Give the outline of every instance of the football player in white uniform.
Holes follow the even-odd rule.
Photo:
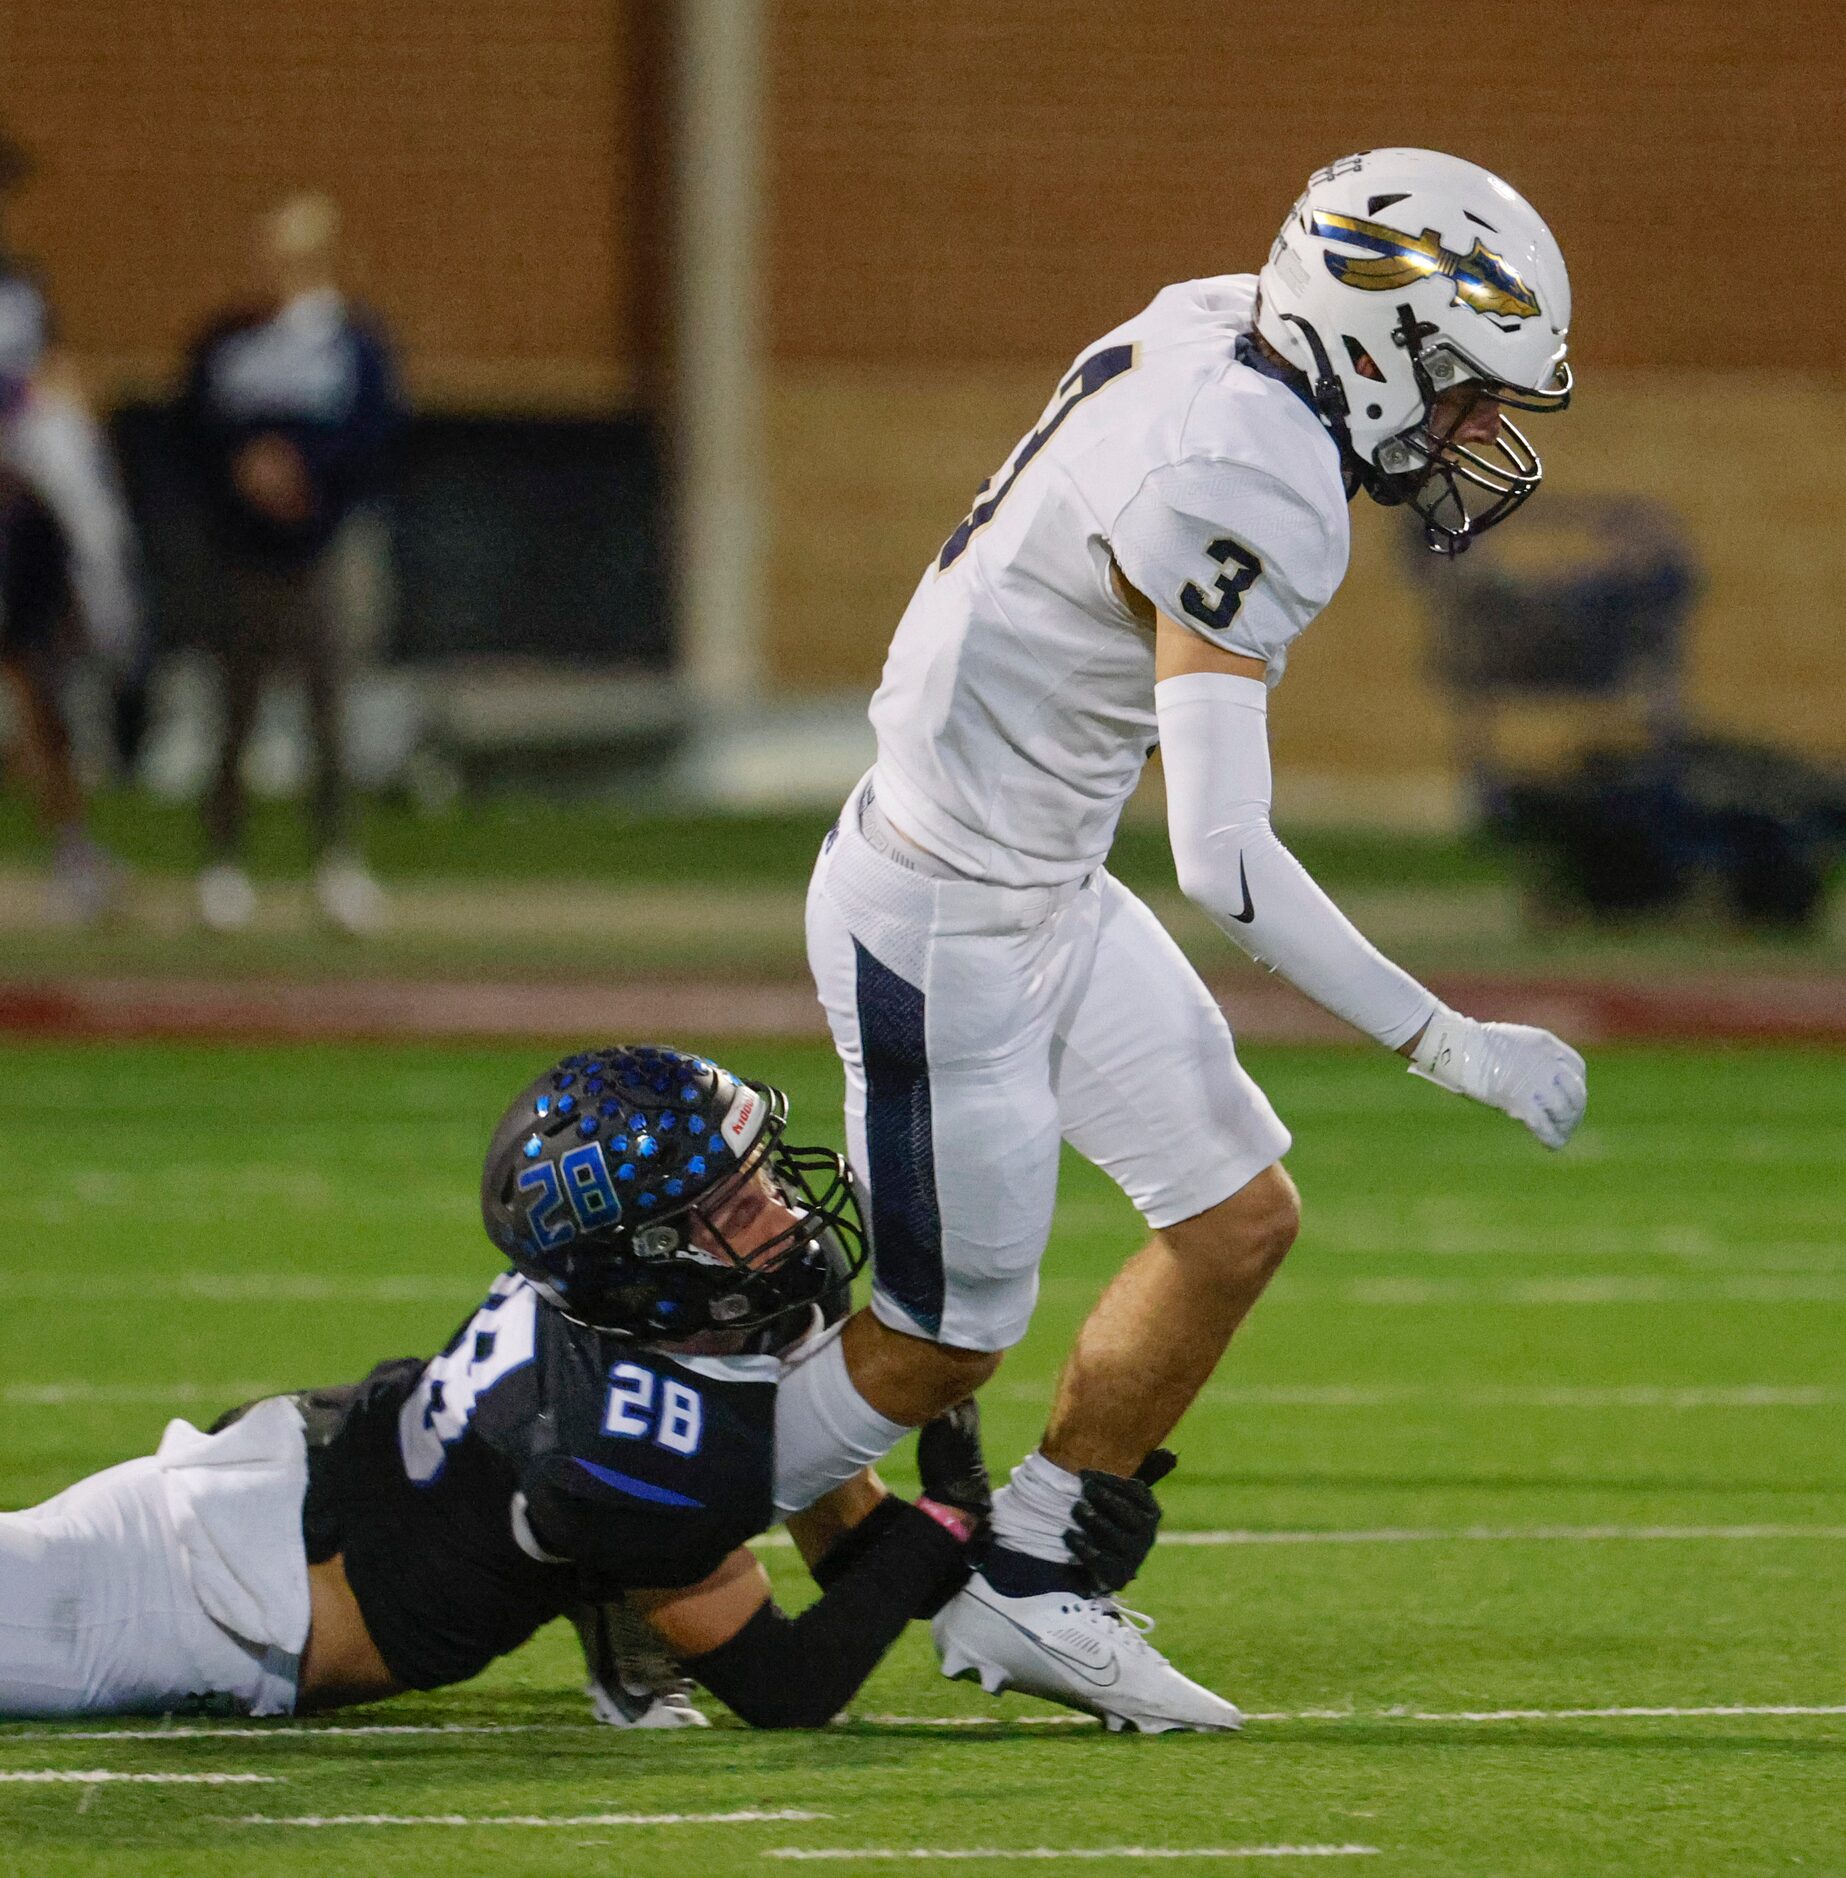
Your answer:
[[[1162,750],[1178,882],[1237,944],[1445,1088],[1503,1109],[1551,1149],[1564,1146],[1585,1107],[1583,1059],[1549,1032],[1461,1016],[1367,943],[1271,832],[1266,710],[1293,641],[1335,593],[1348,562],[1348,500],[1358,490],[1417,512],[1431,550],[1453,554],[1533,493],[1541,464],[1505,412],[1564,408],[1570,288],[1558,244],[1512,188],[1473,164],[1429,151],[1386,148],[1336,162],[1309,181],[1260,272],[1179,283],[1084,352],[927,570],[898,629],[871,712],[879,752],[819,858],[807,907],[810,961],[846,1072],[850,1156],[869,1197],[876,1281],[872,1304],[784,1388],[777,1411],[781,1474],[815,1497],[985,1379],[1027,1328],[1052,1216],[1060,1139],[1112,1174],[1154,1233],[1115,1279],[1078,1337],[1042,1440],[998,1498],[991,1556],[935,1624],[945,1672],[1048,1696],[1145,1730],[1236,1727],[1239,1712],[1168,1665],[1070,1556],[1065,1537],[1085,1469],[1129,1476],[1190,1404],[1296,1235],[1298,1195],[1281,1163],[1290,1135],[1238,1061],[1224,1016],[1169,935],[1104,866],[1119,815],[1154,747]]]

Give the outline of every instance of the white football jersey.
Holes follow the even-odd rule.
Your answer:
[[[1155,743],[1154,638],[1115,597],[1110,562],[1162,612],[1220,646],[1266,660],[1270,685],[1280,678],[1289,644],[1333,595],[1348,565],[1349,521],[1338,449],[1302,396],[1278,379],[1237,361],[1233,351],[1254,320],[1255,276],[1225,276],[1166,287],[1143,312],[1086,349],[1060,384],[1038,425],[1014,450],[925,573],[897,630],[870,713],[878,744],[876,798],[897,827],[961,872],[1010,885],[1052,885],[1082,876],[1105,859],[1121,812]]]

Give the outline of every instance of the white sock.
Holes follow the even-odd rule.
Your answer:
[[[885,1456],[910,1429],[880,1414],[859,1394],[848,1373],[836,1325],[788,1367],[779,1385],[775,1410],[775,1507],[781,1517],[804,1508]]]
[[[1070,1563],[1070,1555],[1064,1538],[1083,1487],[1078,1476],[1050,1462],[1041,1451],[1035,1450],[1013,1469],[1008,1484],[995,1494],[992,1528],[996,1541],[1009,1550],[1051,1562]]]

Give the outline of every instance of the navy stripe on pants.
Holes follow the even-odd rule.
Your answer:
[[[877,1286],[928,1334],[939,1333],[944,1299],[940,1212],[935,1179],[930,1085],[926,1050],[924,993],[895,974],[855,939],[856,1000],[866,1087],[866,1140],[871,1199],[871,1242]]]

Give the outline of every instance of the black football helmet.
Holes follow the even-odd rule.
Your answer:
[[[616,1045],[571,1054],[536,1078],[508,1108],[494,1131],[483,1170],[482,1213],[488,1236],[546,1300],[570,1318],[614,1337],[673,1343],[712,1333],[758,1333],[815,1304],[835,1316],[865,1256],[865,1234],[844,1158],[828,1149],[791,1147],[784,1139],[789,1104],[782,1091],[737,1076],[704,1058],[661,1046]],[[734,1248],[714,1221],[731,1195],[761,1173],[796,1217],[780,1234],[745,1251]]]

